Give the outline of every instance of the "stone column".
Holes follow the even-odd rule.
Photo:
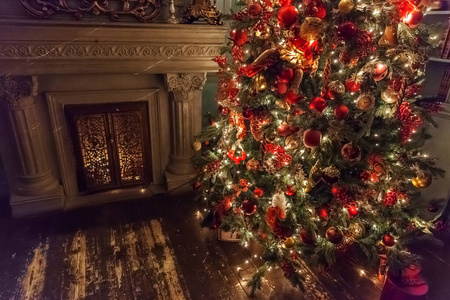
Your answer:
[[[42,131],[36,105],[37,82],[34,77],[24,76],[20,76],[12,77],[4,76],[0,78],[0,99],[7,104],[10,124],[12,129],[11,136],[11,140],[14,141],[15,150],[19,159],[17,167],[18,179],[13,189],[13,193],[20,198],[17,202],[27,202],[31,201],[36,202],[39,197],[57,189],[59,186],[59,182],[54,176],[46,158],[43,143]],[[12,198],[11,205],[14,205]]]
[[[169,92],[171,92],[170,110],[171,116],[171,150],[169,163],[166,169],[166,177],[169,190],[179,187],[190,180],[194,176],[195,172],[191,161],[194,153],[191,147],[194,140],[195,131],[196,125],[201,124],[201,112],[196,111],[194,107],[201,107],[201,91],[206,81],[206,73],[191,73],[187,74],[166,74],[166,82]]]

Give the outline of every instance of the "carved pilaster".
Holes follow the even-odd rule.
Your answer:
[[[37,88],[37,82],[34,77],[22,76],[12,77],[4,76],[0,78],[0,100],[7,104],[12,131],[12,136],[14,140],[19,159],[18,173],[19,179],[15,189],[18,194],[25,196],[35,196],[44,194],[49,191],[55,189],[59,184],[53,175],[46,158],[42,142],[42,131],[36,108],[35,99]]]
[[[170,173],[177,175],[193,175],[194,171],[191,160],[194,154],[191,147],[195,133],[196,134],[195,130],[201,122],[201,112],[197,111],[200,106],[201,110],[201,94],[195,91],[202,90],[206,80],[206,73],[190,73],[188,74],[166,74],[166,82],[168,89],[172,94],[170,106],[171,114],[172,135],[170,160],[166,170]]]

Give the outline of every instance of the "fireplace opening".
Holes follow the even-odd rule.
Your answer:
[[[150,137],[148,125],[148,102],[134,102],[130,103],[93,104],[81,105],[65,105],[65,114],[70,134],[79,192],[84,193],[90,193],[145,184],[149,184],[151,180],[151,166]]]

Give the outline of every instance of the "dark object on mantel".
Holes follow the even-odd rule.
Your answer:
[[[210,0],[193,0],[193,3],[187,7],[183,15],[182,22],[190,24],[199,19],[202,18],[210,25],[223,25],[222,16],[222,12],[218,11],[215,5],[211,4]]]
[[[37,18],[49,18],[54,14],[63,12],[65,13],[72,14],[75,19],[81,19],[88,13],[93,15],[108,14],[112,21],[120,21],[120,16],[127,15],[132,16],[142,22],[153,22],[160,13],[162,7],[161,0],[74,0],[19,0],[29,14]]]

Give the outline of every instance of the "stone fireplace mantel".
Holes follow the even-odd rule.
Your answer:
[[[201,91],[205,83],[207,72],[217,72],[217,64],[211,60],[218,55],[225,41],[226,27],[197,25],[74,22],[49,20],[3,19],[0,23],[0,95],[2,122],[0,126],[0,134],[7,138],[0,139],[0,148],[11,192],[10,204],[14,215],[21,215],[151,195],[165,187],[166,191],[177,189],[194,177],[191,162],[193,137],[201,131]],[[150,186],[116,190],[90,195],[83,195],[78,193],[74,177],[69,138],[64,117],[64,105],[83,103],[87,104],[135,101],[137,99],[148,101],[152,144],[154,180]]]

